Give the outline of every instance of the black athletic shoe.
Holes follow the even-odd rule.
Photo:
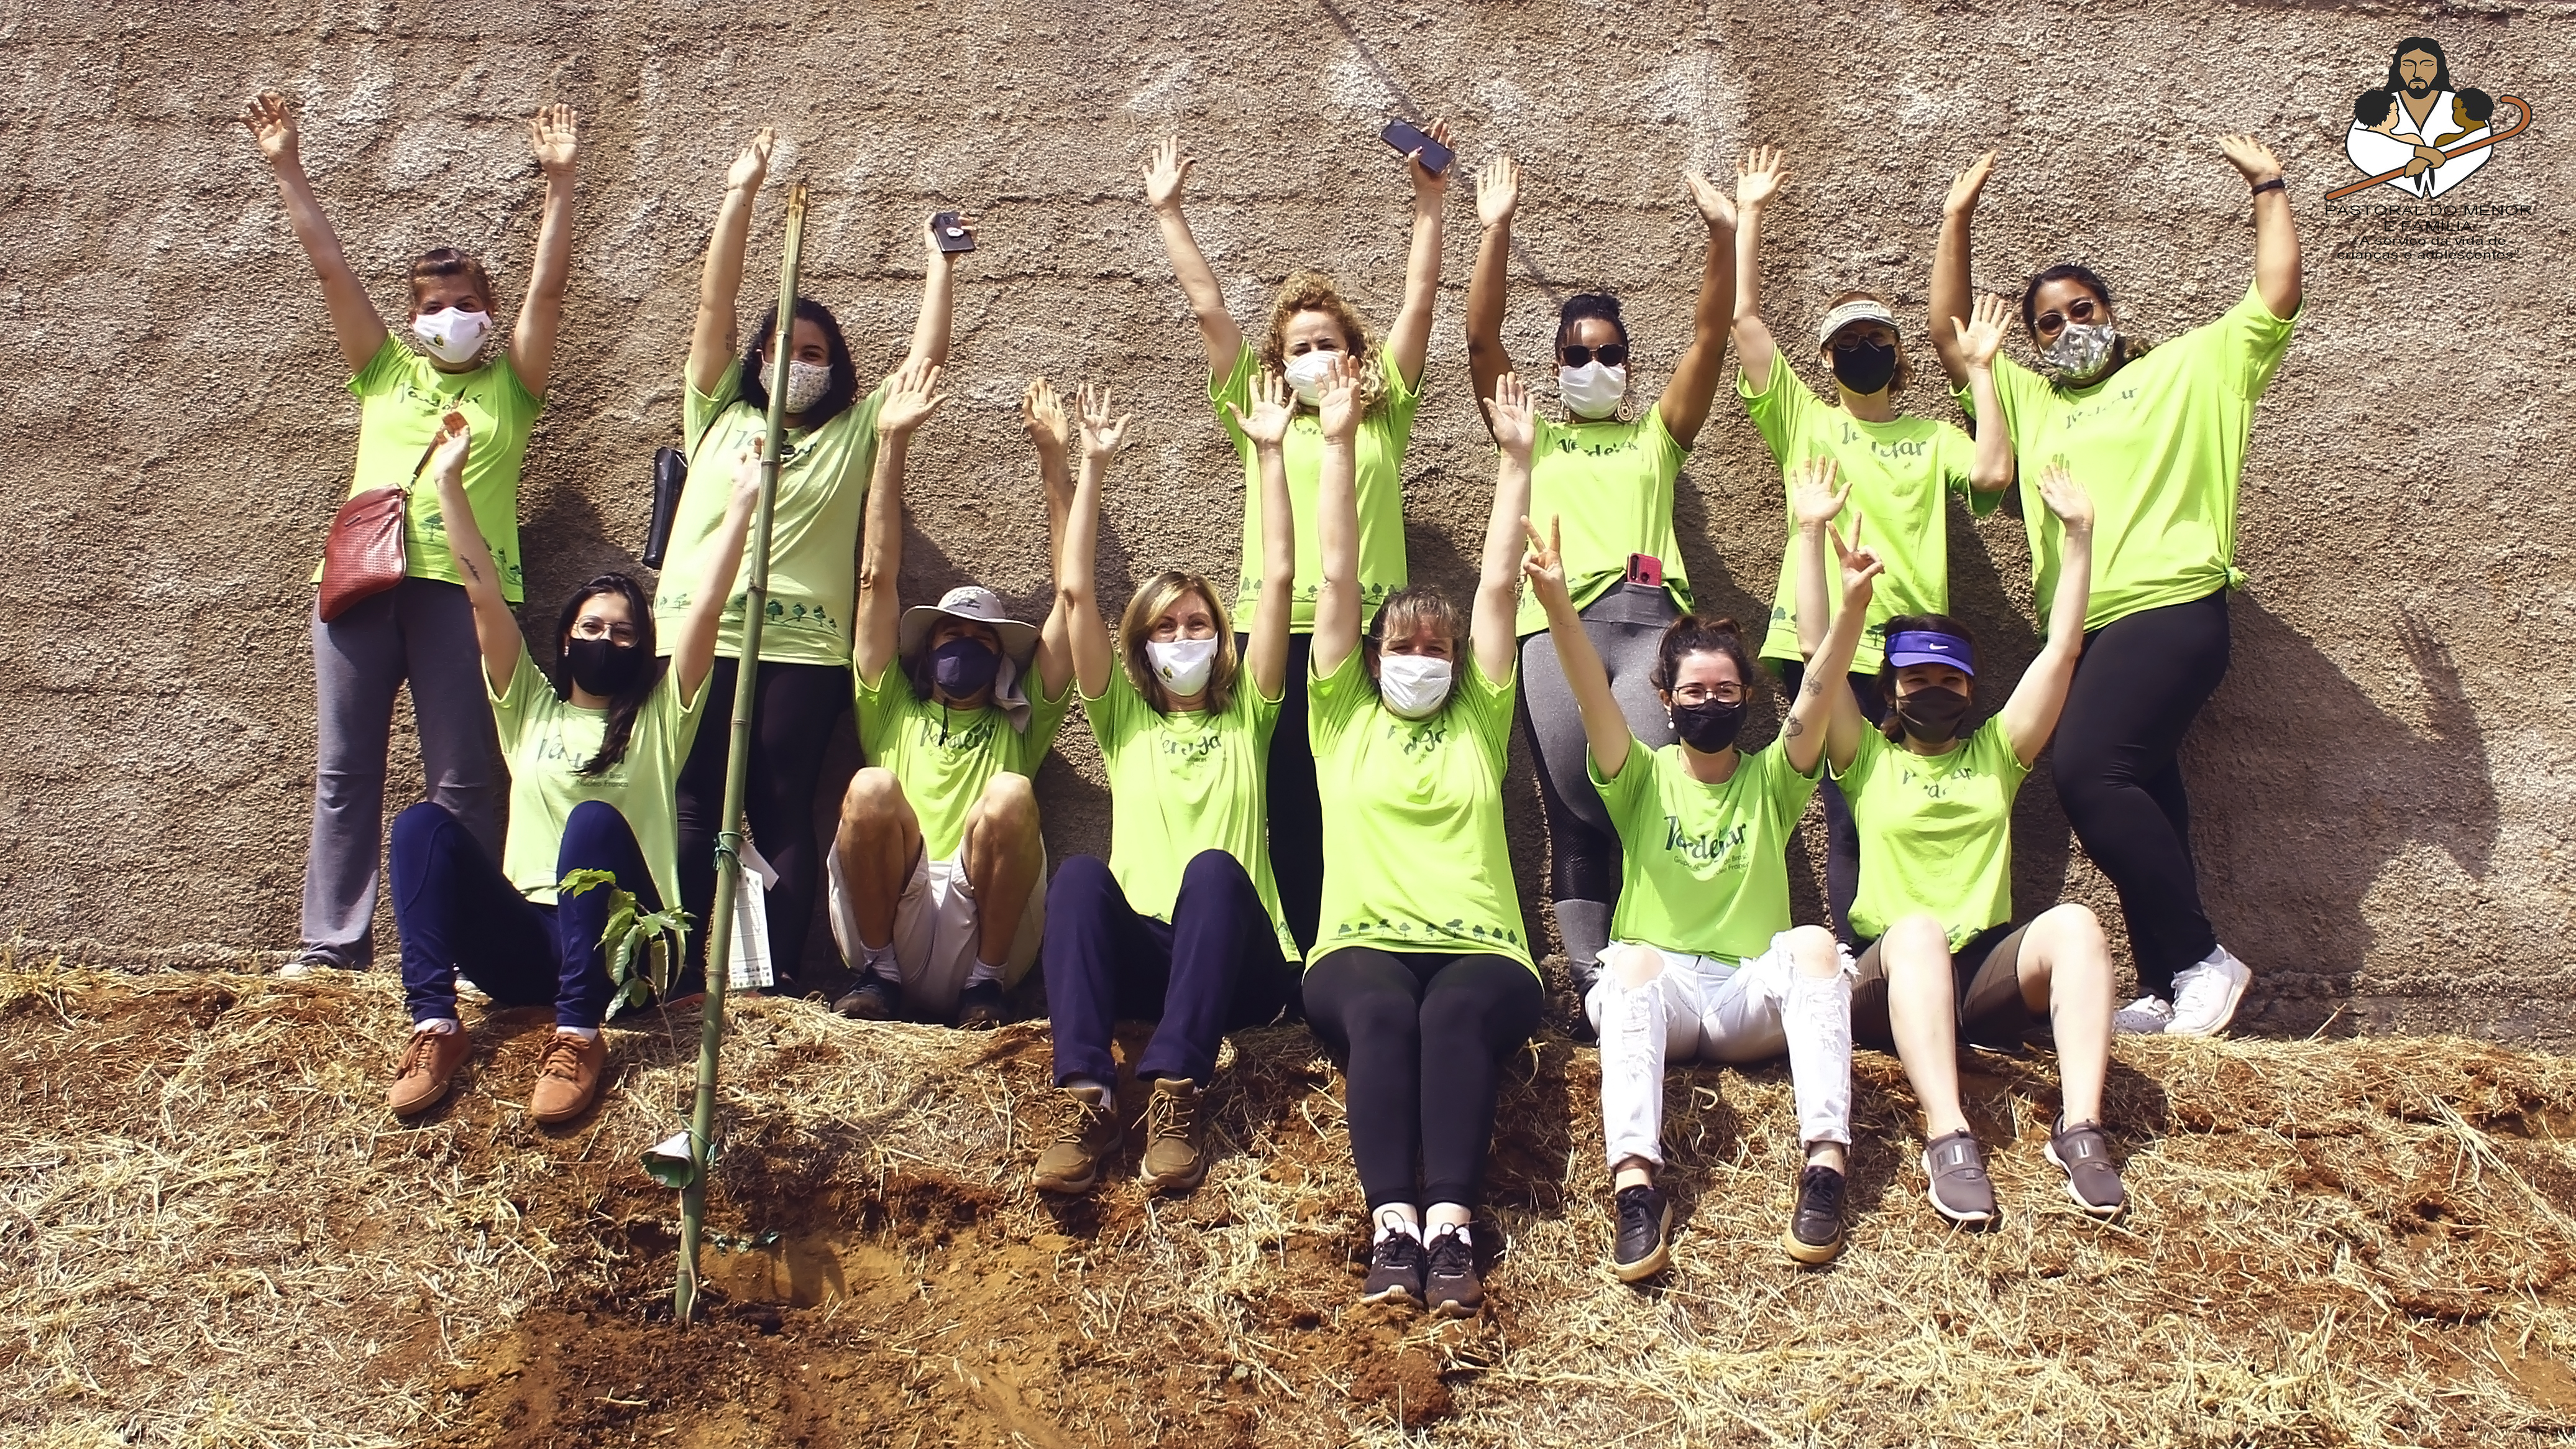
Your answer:
[[[1621,1282],[1635,1283],[1661,1272],[1669,1265],[1672,1206],[1668,1196],[1657,1186],[1645,1183],[1616,1191],[1617,1238],[1614,1253],[1614,1273]]]
[[[1405,1302],[1418,1304],[1422,1301],[1424,1286],[1425,1250],[1423,1244],[1409,1232],[1398,1230],[1378,1239],[1372,1249],[1370,1268],[1363,1288],[1362,1301],[1369,1303]]]
[[[901,990],[897,983],[871,973],[862,977],[854,988],[833,1003],[833,1010],[842,1016],[863,1020],[892,1020],[901,1013]]]
[[[1809,1165],[1802,1170],[1796,1205],[1782,1242],[1787,1252],[1801,1264],[1816,1266],[1832,1261],[1843,1249],[1845,1175],[1822,1165]]]
[[[969,984],[961,991],[958,1013],[958,1027],[969,1030],[991,1030],[1003,1025],[1007,1018],[1003,990],[999,982],[989,980]]]
[[[1425,1249],[1424,1298],[1431,1310],[1443,1316],[1471,1316],[1479,1310],[1482,1302],[1481,1284],[1474,1265],[1471,1236],[1467,1226],[1461,1225],[1434,1230]]]

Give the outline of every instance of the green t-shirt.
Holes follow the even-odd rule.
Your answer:
[[[1850,496],[1838,525],[1848,534],[1850,517],[1862,517],[1864,541],[1884,563],[1850,669],[1872,675],[1882,667],[1885,620],[1899,615],[1948,612],[1947,522],[1942,504],[1946,490],[1965,494],[1978,514],[1992,511],[2000,496],[1971,488],[1974,441],[1954,424],[1905,415],[1884,423],[1865,422],[1816,396],[1781,356],[1774,356],[1767,390],[1756,393],[1740,369],[1736,387],[1753,421],[1782,468],[1788,536],[1762,659],[1800,660],[1794,609],[1798,544],[1793,501],[1785,498],[1785,480],[1792,469],[1814,457],[1831,458],[1837,467],[1836,486],[1850,485]],[[1839,590],[1828,580],[1828,608],[1838,605]]]
[[[1322,806],[1325,875],[1314,958],[1344,947],[1503,955],[1536,970],[1527,944],[1505,832],[1501,785],[1506,772],[1515,680],[1488,681],[1470,656],[1459,663],[1452,693],[1441,709],[1423,720],[1407,720],[1386,709],[1366,671],[1362,650],[1355,649],[1332,675],[1309,681],[1309,725]]]
[[[1993,377],[2018,460],[2025,522],[2035,565],[2034,592],[2044,629],[2062,554],[2062,529],[2036,490],[2041,467],[2063,455],[2072,478],[2089,492],[2096,512],[2088,632],[2142,610],[2197,600],[2244,580],[2233,564],[2239,487],[2255,406],[2285,355],[2297,318],[2276,319],[2250,284],[2245,296],[2220,318],[2146,351],[2099,383],[2062,388],[2007,358],[1997,358]],[[1973,411],[1964,388],[1956,394]]]
[[[1768,951],[1772,938],[1792,925],[1784,854],[1821,776],[1796,772],[1781,741],[1741,756],[1728,780],[1710,785],[1691,777],[1679,744],[1652,750],[1632,738],[1628,758],[1617,778],[1605,780],[1587,750],[1587,766],[1622,843],[1623,875],[1611,938],[1740,963]]]
[[[1674,489],[1688,450],[1671,437],[1656,407],[1634,421],[1576,421],[1562,425],[1542,417],[1536,420],[1529,517],[1543,533],[1557,520],[1567,581],[1576,608],[1585,607],[1624,577],[1631,553],[1652,553],[1661,563],[1666,590],[1680,610],[1690,610],[1691,594],[1674,527]],[[1547,628],[1545,611],[1525,581],[1514,627],[1517,636],[1526,637]]]
[[[1407,585],[1401,468],[1419,402],[1419,391],[1406,384],[1399,370],[1380,357],[1386,395],[1363,415],[1353,444],[1359,540],[1358,572],[1365,620],[1387,596]],[[1323,577],[1317,519],[1322,436],[1316,411],[1299,404],[1282,444],[1296,546],[1296,590],[1292,610],[1291,632],[1311,633],[1316,597]],[[1261,363],[1255,349],[1246,345],[1230,375],[1211,379],[1209,395],[1219,421],[1241,457],[1247,485],[1238,591],[1234,605],[1234,627],[1252,633],[1263,579],[1258,448],[1236,425],[1225,404],[1251,412],[1251,382]]]
[[[887,390],[883,385],[812,430],[789,429],[790,458],[781,471],[773,516],[769,588],[760,654],[765,661],[846,666],[851,662],[856,550],[876,451],[876,419]],[[684,384],[684,437],[690,466],[653,605],[659,646],[666,655],[675,647],[680,624],[718,551],[737,457],[766,433],[766,417],[741,397],[741,363],[737,357],[708,395]],[[750,560],[747,547],[718,630],[718,656],[740,659]]]
[[[1009,712],[991,704],[973,711],[953,711],[933,701],[917,698],[900,663],[886,665],[875,684],[856,678],[856,726],[867,762],[893,771],[921,827],[929,859],[946,860],[958,855],[967,819],[993,775],[1004,772],[1033,777],[1053,741],[1076,691],[1070,683],[1054,700],[1045,699],[1033,666],[1023,678],[1030,695],[1027,729],[1014,728]]]
[[[1862,862],[1857,894],[1849,914],[1853,930],[1863,938],[1877,938],[1896,920],[1927,911],[1940,921],[1954,950],[1981,931],[2012,919],[2010,809],[2030,767],[2020,762],[1999,716],[1990,718],[1959,746],[1938,756],[1922,756],[1889,741],[1875,728],[1864,729],[1852,766],[1836,774],[1858,828]]]
[[[385,486],[409,487],[404,534],[407,576],[463,583],[447,543],[446,525],[432,480],[418,471],[448,412],[462,412],[470,428],[471,444],[462,479],[469,507],[493,557],[504,598],[513,605],[523,601],[523,573],[518,542],[517,493],[528,440],[543,399],[526,388],[502,354],[468,373],[446,374],[389,335],[374,356],[347,384],[361,404],[361,424],[349,496]]]
[[[1282,701],[1262,699],[1246,673],[1240,671],[1224,712],[1157,713],[1136,689],[1124,670],[1113,666],[1108,687],[1100,697],[1084,696],[1085,709],[1101,753],[1112,800],[1111,870],[1132,909],[1168,923],[1186,867],[1203,850],[1222,849],[1244,865],[1273,924],[1286,960],[1299,959],[1278,900],[1266,842],[1266,759]]]
[[[491,696],[498,737],[510,775],[509,816],[502,863],[505,875],[524,896],[541,903],[554,903],[563,830],[573,808],[587,800],[603,800],[617,808],[633,831],[664,907],[678,907],[675,782],[703,716],[704,683],[696,700],[683,702],[675,674],[667,669],[638,712],[623,758],[597,778],[578,773],[597,753],[608,722],[608,712],[581,708],[562,698],[523,647],[508,689]]]

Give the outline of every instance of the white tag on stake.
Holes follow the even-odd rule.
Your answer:
[[[765,891],[777,881],[777,873],[748,840],[742,848],[732,926],[728,988],[736,991],[771,987],[775,979],[765,921]]]

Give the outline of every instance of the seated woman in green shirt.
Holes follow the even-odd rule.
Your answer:
[[[1631,343],[1616,296],[1594,293],[1572,296],[1559,311],[1553,348],[1565,422],[1539,418],[1532,463],[1532,515],[1560,520],[1569,587],[1594,653],[1636,738],[1658,748],[1673,740],[1650,676],[1665,627],[1690,607],[1691,593],[1673,524],[1674,492],[1684,459],[1707,418],[1723,367],[1735,255],[1735,210],[1722,191],[1697,172],[1683,173],[1708,234],[1693,331],[1659,400],[1626,419]],[[1609,935],[1622,874],[1620,837],[1586,770],[1585,724],[1539,601],[1524,596],[1513,626],[1521,641],[1521,703],[1547,821],[1553,913],[1578,997],[1588,991]],[[1513,223],[1519,196],[1520,167],[1507,156],[1490,162],[1478,173],[1478,209],[1484,228],[1468,298],[1468,360],[1475,395],[1484,400],[1513,365],[1502,340]]]
[[[1052,1022],[1061,1129],[1034,1165],[1034,1184],[1052,1192],[1086,1192],[1124,1140],[1110,1044],[1116,1018],[1157,1023],[1134,1073],[1150,1090],[1140,1174],[1150,1191],[1189,1191],[1206,1175],[1199,1109],[1225,1032],[1274,1020],[1296,992],[1293,940],[1282,925],[1264,837],[1264,767],[1284,692],[1289,633],[1285,610],[1265,610],[1240,658],[1217,591],[1198,573],[1167,570],[1136,590],[1113,638],[1093,602],[1100,487],[1129,421],[1086,387],[1079,415],[1083,459],[1078,482],[1050,474],[1050,497],[1070,487],[1063,576],[1076,678],[1103,762],[1113,809],[1109,860],[1077,855],[1060,865],[1049,888],[1042,959]],[[1281,598],[1294,582],[1293,533],[1280,445],[1290,417],[1289,393],[1277,373],[1263,373],[1237,423],[1261,450],[1264,588]]]
[[[1528,1039],[1544,1008],[1505,841],[1502,796],[1514,695],[1513,619],[1532,441],[1530,397],[1516,378],[1502,378],[1488,407],[1503,448],[1469,632],[1453,605],[1433,588],[1407,588],[1384,601],[1364,639],[1352,442],[1361,406],[1359,368],[1346,360],[1328,376],[1320,404],[1324,441],[1319,522],[1324,579],[1316,607],[1309,733],[1322,792],[1327,865],[1318,941],[1302,986],[1306,1017],[1347,1076],[1346,1115],[1375,1239],[1363,1298],[1417,1302],[1443,1313],[1474,1313],[1483,1299],[1468,1235],[1490,1145],[1501,1061]]]
[[[1635,1283],[1668,1266],[1672,1204],[1656,1183],[1666,1061],[1790,1062],[1805,1163],[1783,1244],[1796,1261],[1820,1265],[1840,1253],[1850,1128],[1851,958],[1823,926],[1792,926],[1784,853],[1817,783],[1830,707],[1821,688],[1794,697],[1778,738],[1761,749],[1740,752],[1735,744],[1755,678],[1734,621],[1686,615],[1663,631],[1652,676],[1674,744],[1649,750],[1627,722],[1571,598],[1556,520],[1543,539],[1534,526],[1524,571],[1545,611],[1587,732],[1590,772],[1623,844],[1623,880],[1601,980],[1587,993],[1586,1010],[1600,1037],[1602,1116],[1616,1202],[1615,1276]],[[1878,561],[1859,548],[1844,567],[1841,608],[1818,656],[1820,680],[1842,672],[1857,641]],[[1829,459],[1801,464],[1795,496],[1801,530],[1818,533],[1842,505]],[[1801,609],[1822,612],[1822,573],[1800,596]]]
[[[1423,168],[1418,153],[1405,159],[1414,199],[1403,295],[1382,347],[1374,345],[1360,316],[1332,279],[1316,271],[1296,270],[1276,294],[1261,336],[1247,340],[1192,232],[1181,194],[1194,164],[1172,139],[1158,144],[1144,169],[1147,200],[1200,332],[1209,369],[1209,398],[1242,463],[1246,501],[1236,607],[1242,628],[1257,629],[1262,604],[1259,459],[1256,444],[1235,425],[1233,409],[1252,408],[1251,381],[1257,371],[1284,374],[1298,402],[1282,446],[1297,537],[1296,579],[1320,581],[1316,527],[1322,440],[1315,413],[1324,378],[1341,358],[1360,363],[1364,408],[1354,445],[1358,518],[1357,565],[1362,608],[1373,609],[1408,582],[1401,469],[1417,409],[1439,286],[1446,175]],[[1307,749],[1309,647],[1318,607],[1314,596],[1278,600],[1292,614],[1287,691],[1267,768],[1270,850],[1286,918],[1301,950],[1314,945],[1324,862],[1317,780]],[[1435,122],[1428,133],[1445,145],[1449,131]]]
[[[2044,646],[2000,712],[1964,734],[1977,666],[1966,628],[1942,615],[1902,616],[1890,622],[1880,680],[1886,723],[1873,729],[1847,691],[1836,691],[1827,755],[1849,798],[1864,850],[1851,923],[1865,941],[1853,1014],[1857,1040],[1899,1053],[1925,1119],[1927,1196],[1940,1214],[1963,1225],[1990,1222],[1997,1208],[1977,1142],[1959,1103],[1957,1056],[1962,1043],[2015,1050],[2029,1030],[2047,1024],[2060,1062],[2061,1108],[2045,1155],[2067,1173],[2069,1197],[2090,1214],[2116,1216],[2126,1199],[2100,1115],[2112,1023],[2112,969],[2105,935],[2089,908],[2069,901],[2016,922],[2011,897],[2011,811],[2014,798],[2056,725],[2082,648],[2094,517],[2088,495],[2053,462],[2040,471],[2035,489],[2062,529],[2067,566],[2059,575]],[[1807,541],[1808,566],[1822,573],[1822,544]]]
[[[655,625],[643,587],[624,573],[600,576],[574,593],[558,617],[556,662],[549,676],[533,663],[500,583],[501,571],[477,529],[459,527],[449,533],[476,629],[485,691],[509,774],[509,826],[497,862],[458,814],[435,800],[415,804],[395,819],[389,862],[405,992],[414,1027],[388,1096],[397,1116],[417,1114],[443,1099],[470,1046],[457,1015],[456,984],[460,972],[502,1006],[554,1004],[556,1017],[526,1101],[533,1121],[552,1126],[578,1117],[595,1098],[608,1056],[600,1027],[617,992],[603,944],[614,891],[597,886],[558,898],[557,884],[576,871],[603,871],[647,913],[678,902],[673,782],[702,717],[723,592],[710,588],[684,617],[667,661],[654,653]],[[749,453],[733,461],[725,525],[707,565],[713,578],[729,578],[741,555],[759,490],[758,462]],[[449,416],[429,460],[442,516],[467,516],[470,426],[462,413]]]

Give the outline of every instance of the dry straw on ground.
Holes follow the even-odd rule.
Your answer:
[[[1968,1082],[2007,1217],[1989,1234],[1949,1232],[1920,1200],[1919,1136],[1894,1062],[1862,1056],[1852,1247],[1829,1272],[1794,1271],[1775,1244],[1791,1191],[1788,1086],[1780,1071],[1675,1073],[1669,1138],[1688,1217],[1668,1284],[1642,1293],[1608,1277],[1593,1054],[1551,1036],[1522,1058],[1505,1100],[1492,1185],[1502,1255],[1483,1320],[1449,1326],[1357,1309],[1346,1257],[1360,1224],[1335,1079],[1297,1027],[1239,1037],[1215,1107],[1221,1163],[1191,1198],[1150,1202],[1125,1175],[1082,1203],[1039,1199],[1022,1185],[1047,1109],[1043,1029],[980,1036],[839,1022],[808,1003],[740,1003],[730,1051],[714,1321],[680,1335],[667,1320],[675,1205],[635,1167],[637,1149],[671,1129],[695,1047],[693,1014],[616,1036],[613,1092],[597,1115],[558,1135],[532,1130],[520,1109],[545,1014],[476,1020],[477,1059],[448,1107],[407,1128],[381,1108],[403,1020],[387,977],[319,985],[193,973],[121,975],[15,963],[0,988],[0,1440],[28,1445],[933,1444],[2475,1444],[2556,1442],[2576,1421],[2568,1268],[2576,1262],[2576,1065],[2463,1040],[2120,1044],[2110,1113],[2137,1205],[2125,1222],[2095,1226],[2067,1204],[2038,1149],[2055,1102],[2047,1060],[1980,1058]]]

